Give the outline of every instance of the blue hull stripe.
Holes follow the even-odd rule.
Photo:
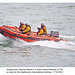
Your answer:
[[[33,37],[28,37],[28,38],[17,36],[17,34],[13,34],[12,34],[1,29],[0,30],[2,35],[4,35],[4,33],[6,33],[12,36],[23,39],[36,40],[38,41],[41,40],[50,40],[48,39],[44,39],[40,38],[42,39],[35,38],[33,39]],[[20,34],[21,33],[18,34],[19,36]],[[12,29],[12,31],[13,31],[13,30]],[[29,36],[29,35],[28,34],[28,36]]]

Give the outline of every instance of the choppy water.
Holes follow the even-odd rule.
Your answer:
[[[43,41],[28,43],[24,41],[20,40],[12,40],[8,39],[0,34],[0,67],[9,67],[7,66],[14,67],[75,67],[75,3],[68,4],[64,3],[56,4],[58,3],[50,3],[46,4],[42,3],[33,4],[31,3],[27,4],[25,3],[19,4],[11,3],[13,4],[8,3],[2,4],[1,2],[0,7],[0,26],[4,25],[19,26],[19,23],[20,21],[27,22],[31,25],[32,29],[32,31],[37,31],[37,26],[39,26],[41,22],[44,22],[47,28],[48,33],[50,33],[51,30],[58,30],[60,33],[60,37],[64,37],[62,38],[69,40],[66,42],[62,42],[64,41],[59,42],[47,41]]]

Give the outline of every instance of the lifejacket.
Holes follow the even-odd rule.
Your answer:
[[[24,30],[28,28],[26,27],[30,27],[30,32],[31,30],[31,26],[30,25],[26,25],[25,29]]]
[[[22,31],[23,34],[27,33],[29,35],[31,31],[31,29],[30,25],[26,25],[26,26],[23,32]]]
[[[47,30],[45,25],[44,25],[40,28],[43,29],[44,33],[48,34],[47,33]]]
[[[19,27],[20,31],[23,31],[25,27],[24,23],[23,25],[22,23]]]
[[[21,27],[22,31],[24,31],[26,27],[26,25],[22,25],[22,29]]]
[[[37,35],[43,35],[44,34],[44,30],[42,29],[40,29],[37,33]]]

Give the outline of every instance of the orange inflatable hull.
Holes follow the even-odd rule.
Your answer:
[[[46,35],[43,35],[37,36],[37,32],[32,32],[32,30],[30,35],[24,34],[22,34],[18,27],[14,26],[16,27],[10,26],[0,26],[0,33],[3,35],[13,39],[19,39],[29,42],[41,41],[45,40],[58,42],[56,41],[67,41],[62,38],[56,37],[51,37],[50,34]]]

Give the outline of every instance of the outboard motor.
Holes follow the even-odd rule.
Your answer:
[[[59,37],[59,32],[57,31],[51,31],[50,36],[55,37]]]

